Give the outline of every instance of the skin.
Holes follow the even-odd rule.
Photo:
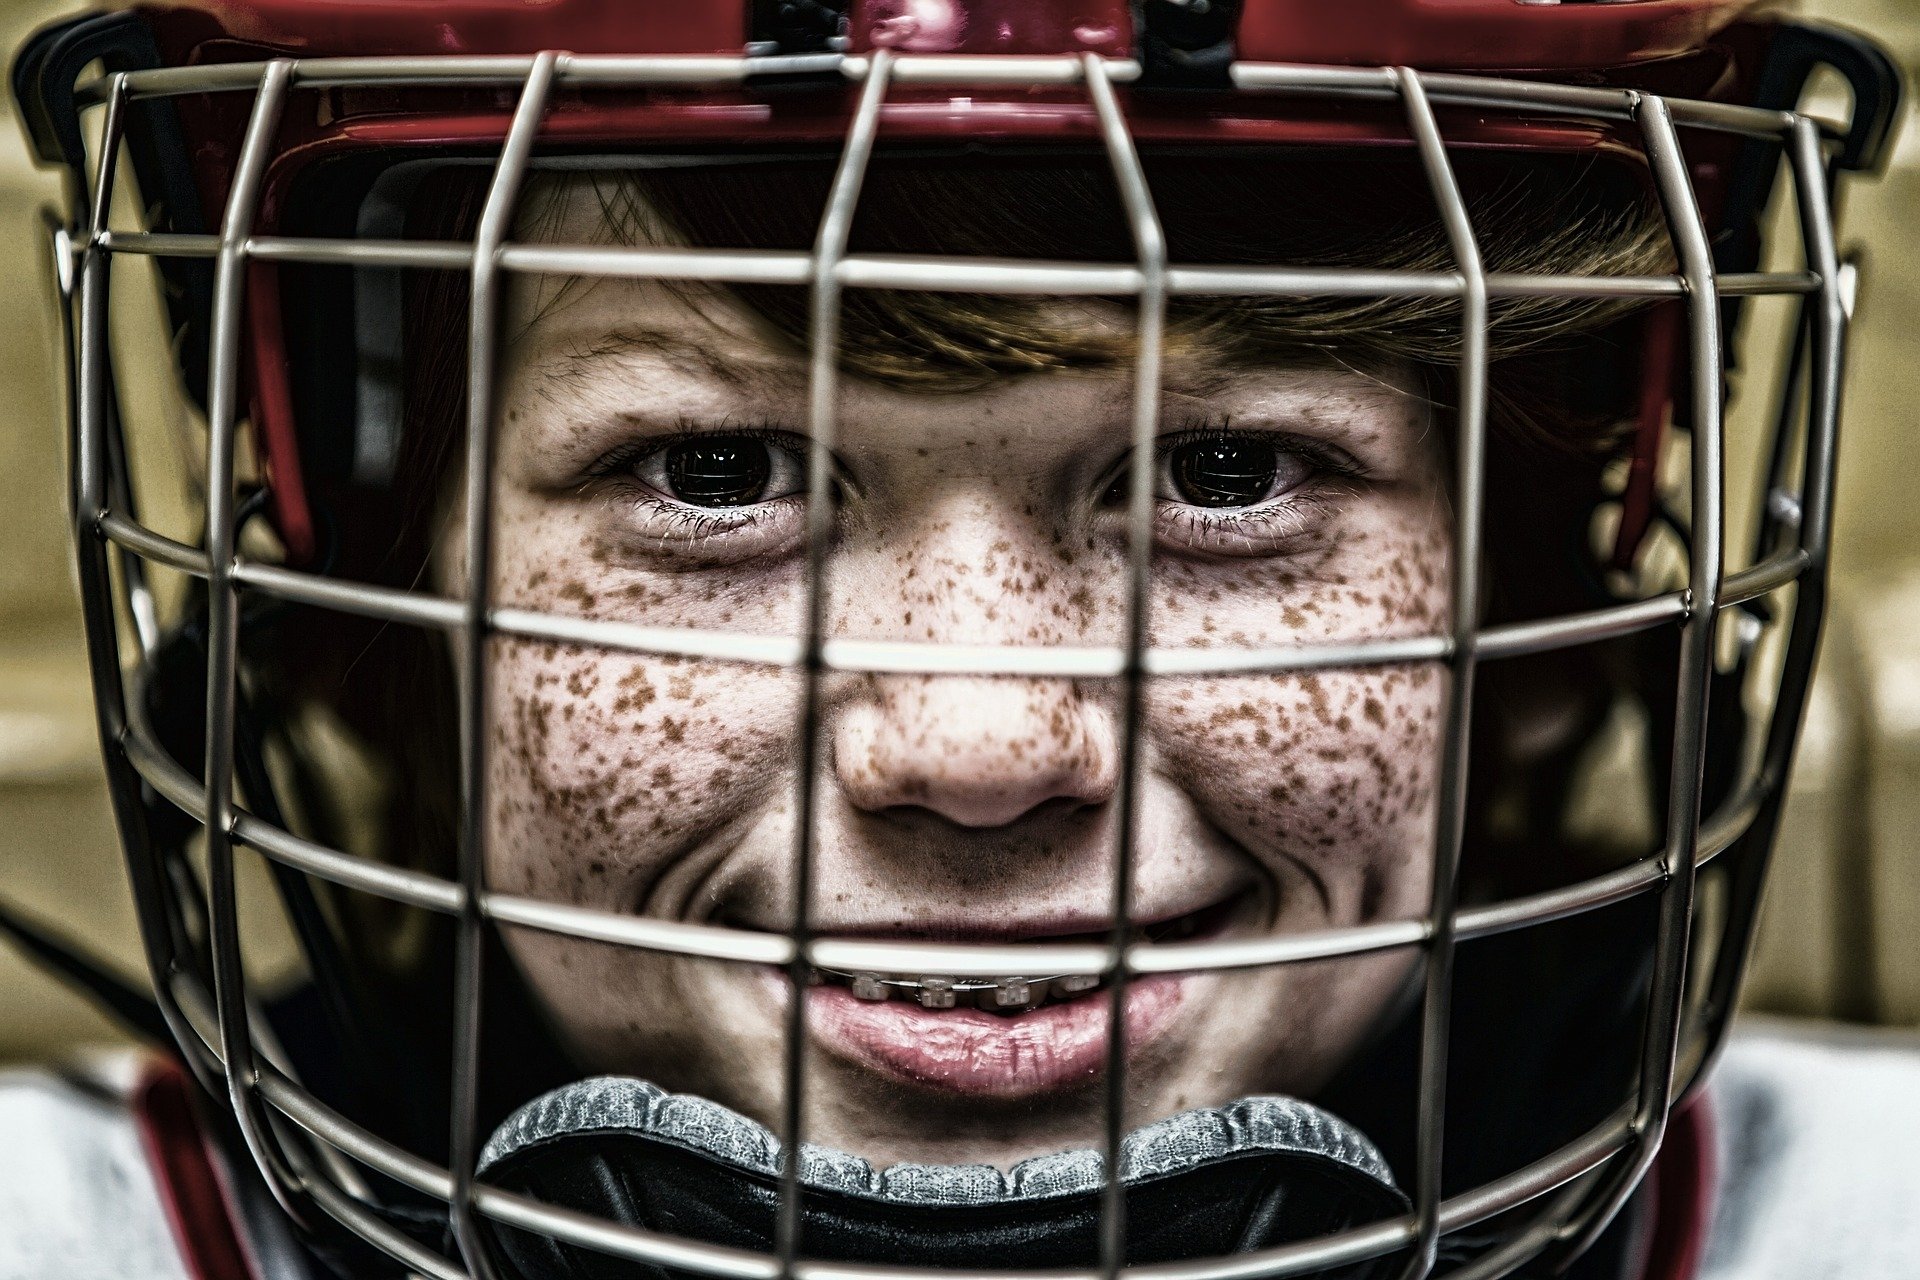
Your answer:
[[[620,621],[755,635],[794,635],[803,619],[803,495],[721,512],[677,509],[646,460],[690,431],[765,429],[804,449],[805,363],[722,297],[688,298],[645,283],[603,282],[553,297],[523,283],[507,299],[515,332],[499,379],[494,596],[503,605]],[[798,676],[778,667],[644,656],[503,638],[492,654],[490,882],[499,891],[672,921],[772,931],[788,925],[795,841]],[[834,674],[823,682],[815,785],[814,928],[822,934],[981,938],[1096,929],[1108,916],[1122,719],[1118,681]],[[844,378],[836,446],[841,493],[827,615],[832,636],[1015,646],[1116,644],[1125,633],[1125,518],[1108,495],[1123,469],[1130,395],[1126,370],[1032,375],[942,396]],[[1429,893],[1434,764],[1445,677],[1428,666],[1150,681],[1142,713],[1134,913],[1152,919],[1230,899],[1228,936],[1298,932],[1420,915]],[[1275,434],[1296,485],[1255,511],[1204,512],[1163,481],[1157,517],[1150,644],[1169,649],[1270,646],[1432,633],[1445,627],[1450,525],[1441,437],[1407,378],[1323,368],[1221,369],[1197,349],[1168,364],[1166,438],[1201,428]],[[779,1125],[787,986],[769,970],[509,930],[509,950],[584,1068],[637,1074]],[[1129,1057],[1130,1124],[1263,1091],[1311,1096],[1401,1000],[1414,956],[1390,954],[1184,979]],[[1099,1141],[1100,1080],[971,1097],[934,1072],[907,1080],[816,1034],[808,1046],[807,1137],[875,1159],[994,1162]],[[465,580],[465,549],[450,536],[436,566],[448,590]],[[981,1034],[954,1033],[953,1054],[983,1052]],[[1125,325],[1125,314],[1087,311],[1075,323]],[[576,209],[556,238],[591,236]]]

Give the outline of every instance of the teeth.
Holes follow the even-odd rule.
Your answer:
[[[1020,1013],[1040,1007],[1050,1000],[1068,1000],[1103,986],[1102,975],[1080,974],[1038,979],[1018,976],[990,979],[927,975],[911,978],[874,972],[852,973],[828,970],[810,975],[810,986],[824,982],[844,984],[855,998],[869,1002],[883,1002],[893,999],[915,1000],[925,1009],[944,1010],[964,1006],[1002,1013]]]
[[[1003,1005],[1027,1004],[1033,1001],[1033,986],[1026,978],[1009,978],[996,983],[995,994],[996,1003]]]
[[[992,1007],[1003,1010],[1018,1007],[1027,1007],[1034,1003],[1034,984],[1024,978],[1013,977],[998,980],[989,995]]]
[[[1005,1013],[1020,1013],[1053,1001],[1071,999],[1103,987],[1106,978],[1101,974],[1080,974],[1035,978],[1020,976],[988,978],[931,975],[914,977],[876,972],[853,973],[830,970],[808,972],[809,986],[825,982],[847,985],[855,998],[876,1003],[892,999],[913,1000],[929,1010],[948,1010],[961,1006]],[[1206,923],[1200,912],[1191,914],[1154,926],[1132,925],[1130,939],[1163,942],[1183,940],[1195,936]]]

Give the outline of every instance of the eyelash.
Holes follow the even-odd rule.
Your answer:
[[[1233,428],[1230,417],[1193,420],[1155,440],[1155,472],[1167,466],[1174,450],[1184,444],[1210,440],[1256,440],[1301,459],[1308,474],[1291,490],[1250,507],[1213,509],[1156,499],[1155,525],[1163,538],[1188,550],[1201,552],[1266,551],[1275,555],[1294,546],[1314,528],[1315,516],[1369,477],[1367,470],[1346,452],[1324,442],[1282,431]],[[1121,459],[1109,484],[1115,488],[1123,487],[1130,458]]]
[[[687,418],[676,421],[667,433],[624,442],[603,454],[585,470],[581,490],[596,484],[608,486],[612,497],[646,513],[647,517],[669,526],[660,532],[675,542],[691,546],[708,539],[733,533],[756,521],[757,517],[747,513],[794,500],[786,497],[750,507],[705,509],[676,501],[634,478],[640,462],[682,440],[711,435],[755,439],[805,457],[806,438],[766,422],[738,423],[725,418],[715,423]]]
[[[1156,439],[1154,465],[1157,471],[1180,445],[1202,440],[1258,440],[1303,459],[1310,472],[1293,490],[1250,507],[1214,510],[1156,499],[1156,523],[1192,549],[1213,549],[1203,545],[1237,537],[1245,545],[1285,545],[1311,531],[1313,513],[1368,476],[1365,468],[1335,446],[1282,431],[1236,429],[1228,418],[1193,421]],[[740,531],[765,518],[751,513],[796,500],[792,496],[740,508],[709,510],[676,501],[633,478],[638,463],[681,440],[710,434],[755,439],[805,457],[806,438],[767,422],[711,422],[681,419],[665,434],[624,442],[601,456],[586,470],[582,488],[595,483],[610,485],[614,496],[646,511],[648,518],[666,524],[665,537],[687,546]],[[1122,458],[1101,490],[1109,495],[1122,486],[1129,458]],[[1276,530],[1277,520],[1292,527]]]
[[[603,454],[587,468],[585,474],[588,479],[617,478],[643,459],[680,441],[706,436],[720,436],[756,439],[805,456],[806,438],[767,422],[738,422],[723,417],[716,424],[682,417],[668,431],[655,436],[623,442]]]

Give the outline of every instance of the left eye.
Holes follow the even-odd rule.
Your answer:
[[[802,468],[793,451],[749,435],[704,435],[676,441],[645,456],[635,468],[640,480],[679,503],[704,508],[730,508],[756,505],[796,494],[805,486]]]
[[[1210,436],[1178,442],[1166,452],[1161,496],[1190,506],[1217,509],[1255,506],[1289,490],[1305,479],[1311,467],[1300,455],[1258,436]]]

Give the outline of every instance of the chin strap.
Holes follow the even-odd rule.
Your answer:
[[[741,1249],[772,1251],[780,1209],[780,1142],[764,1126],[701,1098],[671,1094],[640,1080],[605,1076],[565,1086],[521,1108],[487,1142],[479,1166],[487,1181],[561,1207],[646,1229]],[[1405,1212],[1408,1205],[1376,1147],[1353,1126],[1303,1101],[1263,1095],[1177,1115],[1130,1133],[1119,1160],[1127,1201],[1127,1263],[1150,1263],[1241,1253],[1332,1233]],[[1101,1152],[1084,1149],[1031,1158],[1004,1172],[989,1165],[897,1164],[881,1170],[852,1155],[809,1145],[800,1151],[803,1204],[801,1250],[808,1258],[961,1269],[1083,1267],[1097,1264],[1105,1173]],[[517,1229],[495,1226],[495,1242],[518,1280],[587,1276],[602,1280],[676,1275],[669,1268],[608,1257]],[[1354,1280],[1386,1275],[1391,1258],[1320,1274]]]

